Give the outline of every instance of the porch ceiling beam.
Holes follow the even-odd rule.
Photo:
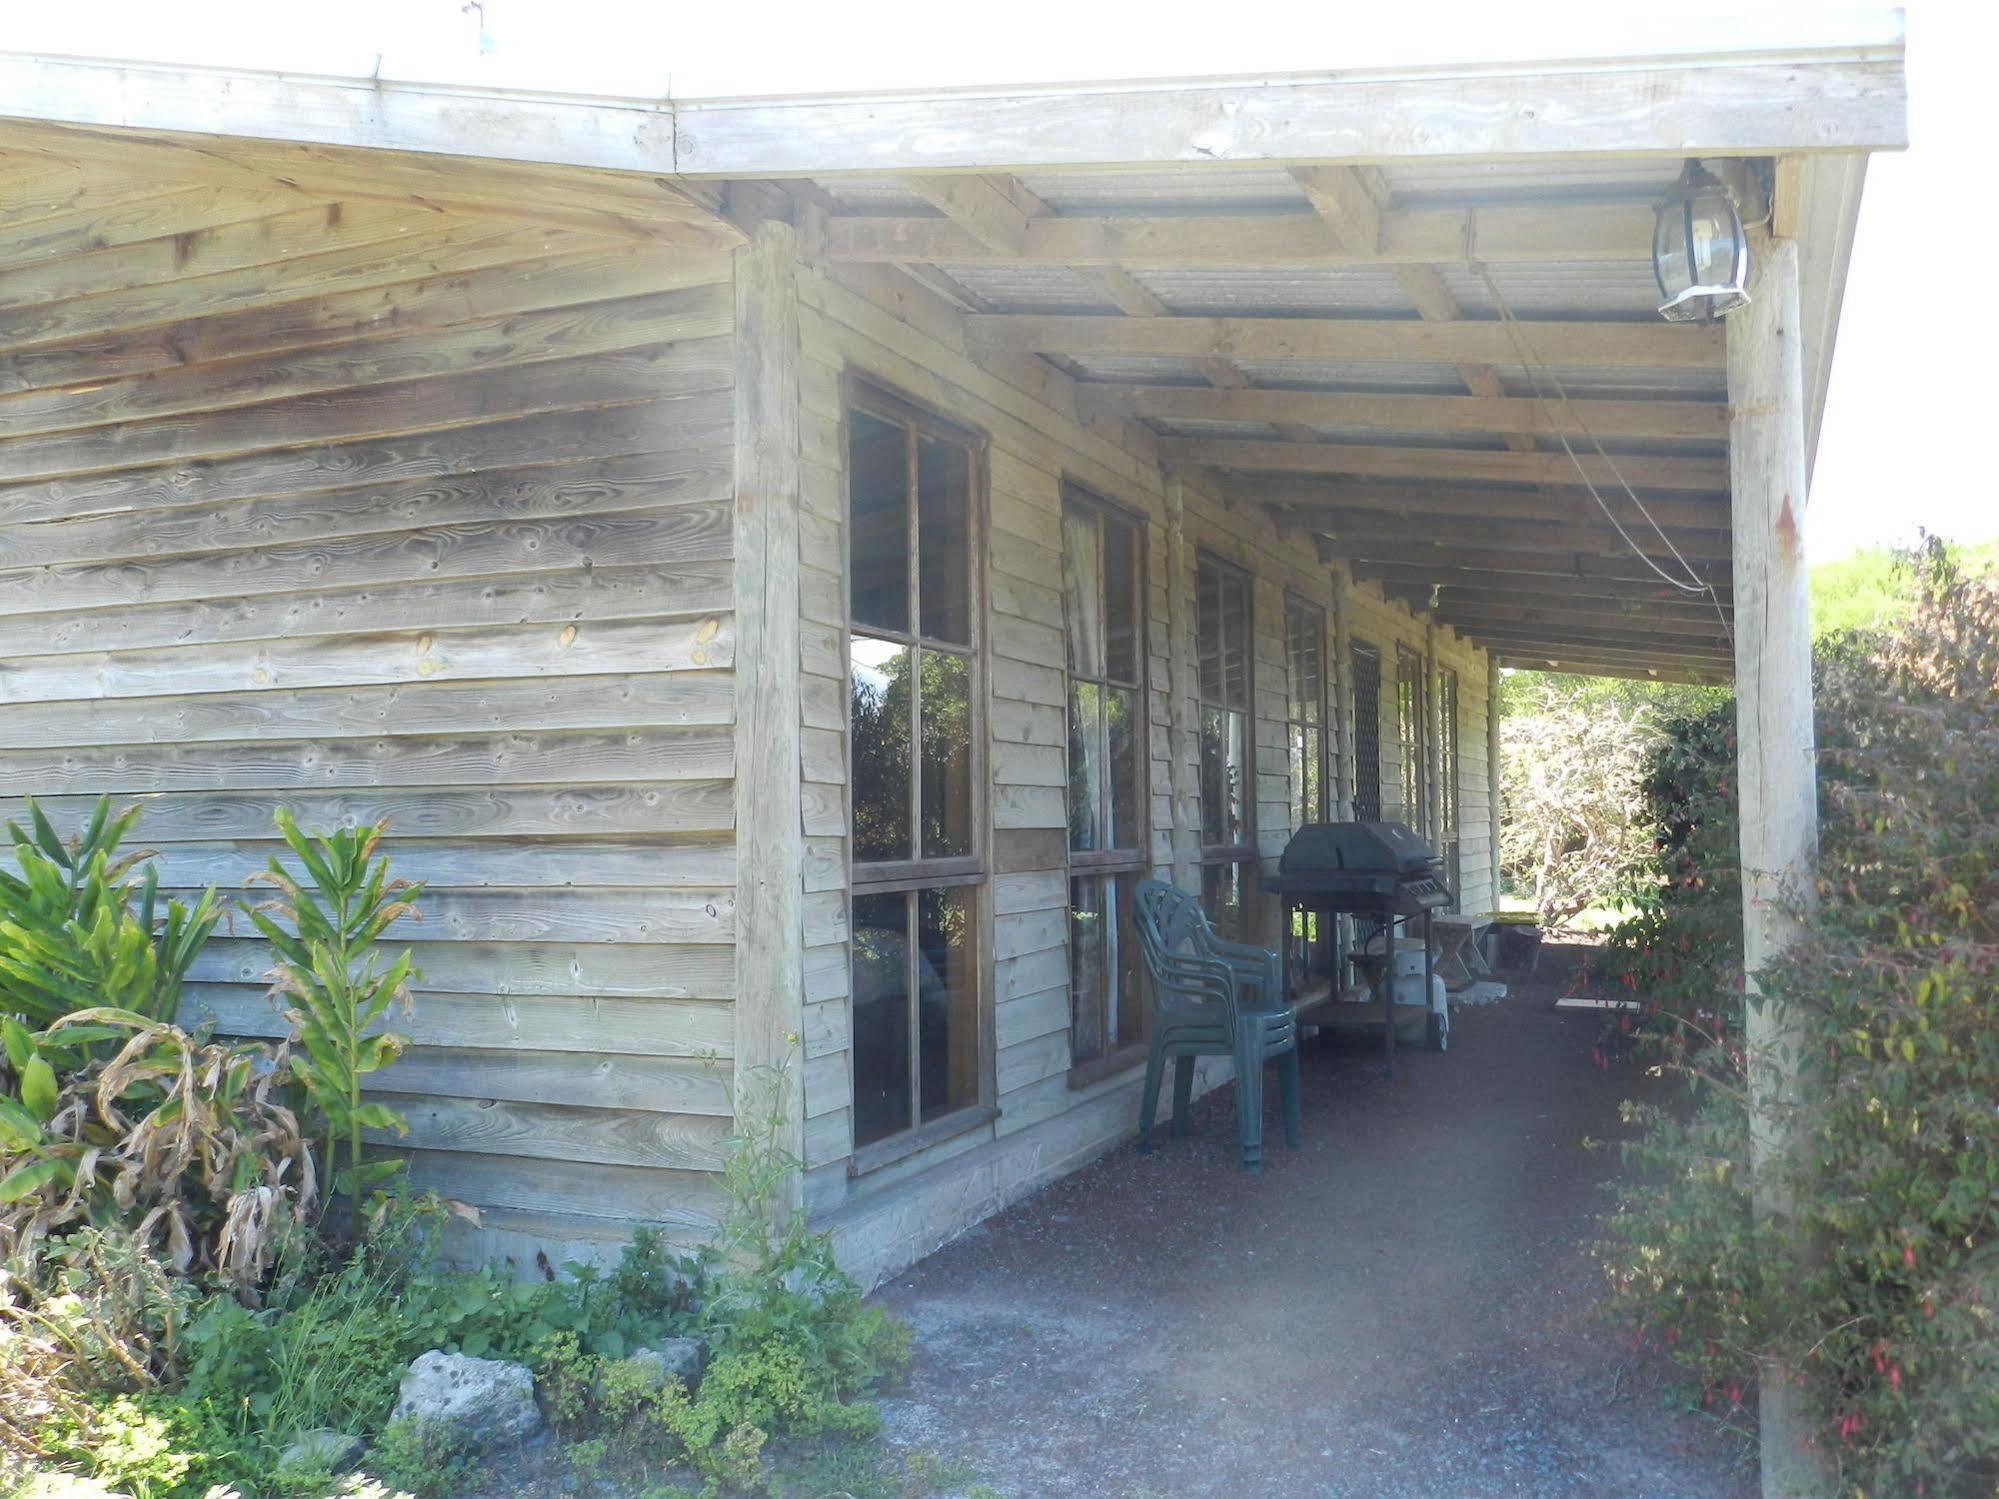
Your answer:
[[[1101,382],[1086,387],[1118,401],[1142,418],[1170,421],[1189,420],[1292,422],[1311,426],[1501,434],[1593,436],[1609,439],[1726,440],[1729,410],[1724,402],[1577,399],[1569,402],[1503,396],[1458,396],[1325,392],[1290,389],[1206,390],[1196,387]]]
[[[1566,652],[1555,653],[1553,661],[1546,657],[1537,658],[1508,650],[1493,652],[1493,658],[1499,666],[1534,671],[1557,671],[1566,673],[1645,681],[1657,681],[1702,685],[1716,685],[1728,679],[1725,672],[1713,669],[1698,669],[1668,666],[1643,666],[1578,659]]]
[[[1611,203],[1582,208],[1570,205],[1400,209],[1382,212],[1370,236],[1363,228],[1337,232],[1319,212],[1200,216],[1084,215],[1041,218],[1025,225],[1017,239],[995,239],[977,231],[940,203],[942,218],[910,215],[840,215],[829,220],[824,254],[834,261],[1168,267],[1287,267],[1562,262],[1650,263],[1653,209],[1646,203]],[[950,181],[947,177],[907,178],[912,184]]]
[[[1728,645],[1717,631],[1713,640],[1660,640],[1655,636],[1607,630],[1565,630],[1548,626],[1465,626],[1465,634],[1495,650],[1524,645],[1527,650],[1559,650],[1646,662],[1671,659],[1680,662],[1708,662],[1726,667],[1733,659]]]
[[[1629,586],[1663,586],[1644,562],[1621,548],[1608,552],[1599,544],[1584,550],[1517,551],[1486,545],[1483,539],[1461,531],[1440,532],[1432,526],[1420,539],[1409,540],[1410,533],[1385,534],[1370,525],[1357,525],[1333,535],[1334,554],[1353,564],[1357,577],[1367,578],[1370,569],[1392,566],[1422,569],[1426,577],[1442,577],[1454,571],[1494,574],[1517,580],[1522,588],[1539,586],[1540,579],[1612,581]],[[1731,572],[1727,562],[1701,561],[1696,569],[1702,578],[1725,590]]]
[[[967,337],[983,350],[1073,355],[1154,355],[1195,359],[1206,357],[1444,363],[1467,361],[1509,364],[1519,360],[1510,328],[1496,321],[1429,322],[1416,320],[1255,317],[1126,317],[1056,314],[990,314],[967,318]],[[1542,322],[1525,324],[1523,335],[1537,361],[1559,366],[1720,370],[1723,362],[1722,330],[1697,324]]]
[[[1230,496],[1307,511],[1326,508],[1478,521],[1489,519],[1602,523],[1602,513],[1582,490],[1543,491],[1417,481],[1293,478],[1234,479],[1219,486]],[[1647,499],[1646,510],[1661,526],[1726,531],[1729,515],[1727,500],[1674,495]],[[1625,525],[1650,531],[1619,495],[1613,505]]]
[[[1620,477],[1637,489],[1661,489],[1721,494],[1727,493],[1727,459],[1622,456],[1610,459],[1594,454],[1507,452],[1401,446],[1182,437],[1161,439],[1161,457],[1179,463],[1257,472],[1322,473],[1389,479],[1427,479],[1580,485],[1584,475],[1595,485],[1617,487]],[[1715,525],[1726,528],[1726,507],[1718,507]]]
[[[1420,545],[1446,531],[1466,547],[1483,547],[1498,551],[1523,551],[1564,557],[1578,552],[1601,552],[1622,544],[1607,528],[1560,521],[1526,520],[1487,520],[1474,526],[1446,527],[1422,517],[1390,517],[1378,513],[1321,509],[1308,512],[1274,505],[1273,512],[1295,524],[1331,537],[1341,553],[1383,542]],[[1673,536],[1673,544],[1689,563],[1717,561],[1731,556],[1731,544],[1726,534],[1688,533]],[[1672,554],[1658,537],[1634,536],[1645,556],[1670,567]]]
[[[1475,586],[1420,576],[1415,568],[1390,577],[1376,568],[1369,576],[1386,592],[1421,600],[1426,609],[1433,589],[1437,593],[1439,610],[1496,611],[1548,611],[1559,614],[1598,615],[1634,621],[1687,621],[1712,625],[1716,617],[1716,600],[1705,594],[1637,592],[1617,593],[1600,586],[1592,594],[1582,582],[1563,587],[1558,580],[1546,580],[1542,587]],[[1732,602],[1726,590],[1719,590],[1722,613],[1732,615]]]
[[[1733,667],[1728,653],[1685,649],[1676,644],[1640,643],[1636,645],[1600,643],[1590,639],[1515,636],[1488,632],[1470,637],[1478,644],[1496,655],[1522,654],[1545,661],[1551,659],[1574,663],[1588,662],[1633,667],[1690,670],[1727,674]]]
[[[1626,613],[1619,611],[1591,611],[1568,607],[1476,605],[1447,597],[1433,612],[1438,619],[1472,635],[1491,628],[1546,628],[1550,633],[1587,636],[1594,632],[1637,631],[1669,637],[1683,637],[1710,643],[1725,639],[1719,619],[1710,605],[1704,619],[1698,615],[1672,616]]]

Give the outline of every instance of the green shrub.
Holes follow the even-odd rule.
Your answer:
[[[279,895],[247,913],[277,954],[272,995],[282,1003],[296,1049],[288,1057],[292,1073],[327,1126],[329,1167],[343,1145],[346,1164],[335,1171],[335,1188],[352,1196],[398,1169],[394,1161],[363,1164],[361,1156],[364,1127],[407,1133],[407,1121],[384,1105],[361,1101],[362,1079],[399,1058],[410,1042],[405,1036],[373,1030],[393,1003],[411,1009],[409,982],[418,977],[407,948],[382,971],[376,969],[376,942],[388,926],[403,916],[415,917],[420,886],[388,878],[388,859],[374,857],[387,823],[317,835],[303,834],[284,807],[274,814],[278,830],[311,879],[308,887],[274,858],[254,879],[275,886]]]
[[[1634,1109],[1643,1131],[1628,1156],[1642,1172],[1624,1185],[1603,1248],[1617,1307],[1693,1373],[1703,1402],[1730,1414],[1750,1400],[1760,1359],[1777,1358],[1794,1371],[1815,1419],[1814,1439],[1851,1495],[1990,1495],[1999,1484],[1999,1077],[1999,584],[1961,579],[1935,551],[1920,561],[1916,606],[1892,634],[1822,647],[1819,666],[1822,832],[1817,911],[1801,944],[1759,981],[1799,1024],[1802,1099],[1785,1125],[1792,1148],[1761,1186],[1794,1206],[1786,1220],[1758,1219],[1750,1195],[1744,1086],[1748,1061],[1735,1031],[1684,1048],[1672,1062],[1695,1088],[1692,1110]]]
[[[212,886],[189,907],[171,899],[162,913],[157,906],[157,873],[150,852],[119,853],[119,847],[140,813],[136,806],[112,817],[108,798],[100,799],[86,827],[65,843],[32,798],[28,798],[29,830],[10,821],[6,828],[22,873],[17,877],[0,871],[0,1014],[16,1014],[37,1027],[50,1025],[76,1010],[107,1007],[129,1011],[157,1022],[174,1018],[184,976],[220,918]]]

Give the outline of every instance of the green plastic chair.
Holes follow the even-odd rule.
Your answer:
[[[1217,938],[1195,898],[1171,884],[1148,879],[1138,884],[1133,919],[1152,985],[1153,1020],[1140,1120],[1139,1151],[1148,1154],[1166,1061],[1171,1058],[1175,1070],[1171,1136],[1186,1136],[1196,1056],[1230,1055],[1236,1062],[1237,1118],[1243,1170],[1261,1170],[1265,1063],[1279,1060],[1279,1089],[1287,1147],[1299,1147],[1299,1071],[1297,1021],[1283,998],[1276,952]]]

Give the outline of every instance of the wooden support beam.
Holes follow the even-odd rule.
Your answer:
[[[1217,486],[1226,494],[1303,511],[1335,509],[1444,517],[1476,521],[1491,518],[1602,524],[1603,512],[1581,489],[1525,489],[1411,480],[1258,476],[1225,480]],[[1724,531],[1729,524],[1726,498],[1671,494],[1646,498],[1645,509],[1661,526]],[[1609,501],[1626,528],[1649,533],[1649,528],[1621,495]],[[1617,541],[1606,526],[1605,543]]]
[[[1793,1210],[1783,1179],[1794,1144],[1792,1121],[1801,1095],[1802,1028],[1791,1008],[1761,994],[1757,976],[1799,939],[1816,903],[1818,829],[1811,634],[1805,549],[1808,453],[1798,244],[1781,238],[1754,247],[1752,300],[1727,321],[1729,391],[1734,414],[1730,445],[1738,610],[1735,655],[1745,970],[1749,986],[1745,1014],[1753,1206],[1758,1216],[1782,1226]],[[1828,1473],[1807,1438],[1813,1423],[1787,1366],[1773,1359],[1760,1366],[1759,1421],[1764,1497],[1828,1491]]]
[[[1607,535],[1597,527],[1562,522],[1489,520],[1461,527],[1443,526],[1419,517],[1395,517],[1378,514],[1318,510],[1308,514],[1272,506],[1274,512],[1293,523],[1332,536],[1342,555],[1364,554],[1381,543],[1414,549],[1428,543],[1503,552],[1522,552],[1566,561],[1571,555],[1604,552]],[[1730,539],[1723,533],[1685,533],[1672,538],[1679,555],[1695,566],[1728,558]],[[1666,567],[1674,566],[1671,555],[1657,538],[1635,537],[1646,556]],[[1631,565],[1642,568],[1644,564],[1633,557]]]
[[[1596,547],[1586,551],[1522,551],[1494,548],[1465,533],[1429,531],[1421,540],[1409,540],[1406,535],[1386,536],[1366,526],[1357,526],[1334,535],[1339,556],[1352,562],[1359,574],[1384,564],[1404,564],[1439,572],[1449,569],[1467,570],[1518,577],[1526,587],[1530,578],[1617,580],[1634,585],[1655,586],[1659,581],[1640,559],[1623,550],[1610,554]],[[1698,567],[1702,577],[1720,583],[1728,578],[1727,562],[1704,562]]]
[[[1557,589],[1478,587],[1420,577],[1418,569],[1410,568],[1407,576],[1376,578],[1385,591],[1424,599],[1424,608],[1433,590],[1437,595],[1439,612],[1494,610],[1520,610],[1532,614],[1543,610],[1632,622],[1686,622],[1713,627],[1718,600],[1706,594],[1678,594],[1663,599],[1655,595],[1642,595],[1636,590],[1616,595],[1606,585],[1595,595]],[[1725,593],[1719,602],[1724,616],[1731,611]]]
[[[1727,673],[1715,670],[1661,666],[1636,666],[1562,656],[1551,659],[1507,651],[1493,653],[1494,666],[1533,671],[1547,671],[1630,680],[1665,682],[1696,685],[1717,685],[1727,680]]]
[[[1112,317],[1092,315],[1006,314],[967,318],[967,335],[974,347],[994,351],[1083,355],[1159,355],[1198,359],[1206,357],[1407,362],[1516,361],[1510,329],[1495,321],[1432,323],[1408,320],[1248,317]],[[1720,330],[1697,324],[1544,322],[1525,325],[1524,336],[1537,360],[1557,366],[1720,370],[1724,358]]]
[[[735,1107],[739,1120],[777,1120],[773,1147],[793,1159],[804,1158],[803,1053],[795,1040],[804,1030],[804,876],[800,588],[801,440],[797,258],[792,226],[767,219],[737,255],[734,287],[737,421],[735,442],[734,579],[736,597],[735,754],[739,786],[755,789],[737,808],[735,1070]],[[778,1187],[772,1207],[780,1219],[801,1201],[799,1174],[792,1170]]]
[[[1724,442],[1727,436],[1728,407],[1720,401],[1578,400],[1568,402],[1504,396],[1453,396],[1312,391],[1292,389],[1207,390],[1197,387],[1102,382],[1092,387],[1143,418],[1167,421],[1194,420],[1292,422],[1314,426],[1529,435]],[[1145,314],[1119,301],[1126,312]]]
[[[1576,656],[1643,666],[1671,664],[1699,666],[1726,671],[1732,659],[1724,643],[1707,644],[1684,640],[1662,641],[1647,638],[1584,632],[1569,634],[1548,630],[1490,628],[1476,632],[1474,638],[1493,650]]]
[[[981,235],[939,203],[947,217],[842,215],[830,222],[827,253],[833,260],[900,263],[1014,263],[1079,266],[1109,265],[1196,268],[1207,266],[1291,267],[1470,264],[1474,246],[1481,264],[1575,262],[1649,264],[1652,211],[1650,204],[1554,205],[1377,211],[1371,233],[1364,223],[1336,229],[1319,212],[1207,216],[1079,215],[1035,219],[1014,242]],[[930,178],[928,182],[981,180]]]
[[[1029,214],[997,180],[988,176],[969,175],[919,176],[906,179],[907,185],[986,249],[1009,259],[1019,256],[1029,228]]]
[[[1587,575],[1554,576],[1517,567],[1514,554],[1499,554],[1488,564],[1446,566],[1422,562],[1381,559],[1355,561],[1356,574],[1381,583],[1400,582],[1430,587],[1490,589],[1496,597],[1511,599],[1546,596],[1620,602],[1629,599],[1679,607],[1701,607],[1703,596],[1669,588],[1641,562],[1627,556],[1628,566],[1620,570],[1629,576],[1616,576],[1618,569]],[[1725,608],[1730,606],[1730,565],[1716,561],[1701,568],[1705,580],[1715,587]]]
[[[1343,164],[1294,167],[1291,173],[1342,250],[1352,253],[1377,253],[1382,237],[1386,191],[1380,187],[1379,174],[1369,169],[1357,169]]]
[[[1619,486],[1619,477],[1637,489],[1663,489],[1716,494],[1726,493],[1728,480],[1726,459],[1628,456],[1608,458],[1591,453],[1526,453],[1435,448],[1195,437],[1161,439],[1161,453],[1168,461],[1249,471],[1340,474],[1374,478],[1575,485]]]
[[[1593,610],[1563,605],[1518,605],[1478,604],[1447,598],[1434,607],[1435,616],[1473,635],[1490,628],[1513,626],[1548,626],[1552,632],[1571,634],[1581,631],[1640,632],[1667,637],[1685,637],[1709,641],[1723,638],[1721,620],[1710,602],[1704,619],[1700,615],[1666,616],[1616,610]]]

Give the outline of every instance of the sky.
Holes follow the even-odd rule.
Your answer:
[[[1762,31],[1779,38],[1838,6],[1794,0],[1739,0],[1732,15],[1702,22],[1688,5],[1646,0],[1541,0],[1523,7],[1480,0],[1408,0],[1397,6],[1240,0],[1225,9],[1173,0],[1005,0],[1006,25],[961,30],[973,7],[930,0],[854,0],[839,6],[783,0],[696,6],[661,0],[133,0],[0,0],[0,49],[647,97],[713,97],[1202,74],[1221,75],[1666,50],[1719,32],[1737,43]],[[1865,545],[1912,539],[1919,528],[1964,541],[1999,535],[1999,492],[1986,462],[1965,462],[1963,443],[1981,429],[1998,297],[1961,288],[1956,276],[1993,263],[1999,228],[1992,174],[1991,60],[1999,46],[1999,6],[1988,0],[1915,0],[1908,21],[1911,150],[1876,156],[1869,167],[1808,513],[1807,542],[1814,560],[1833,560]]]

